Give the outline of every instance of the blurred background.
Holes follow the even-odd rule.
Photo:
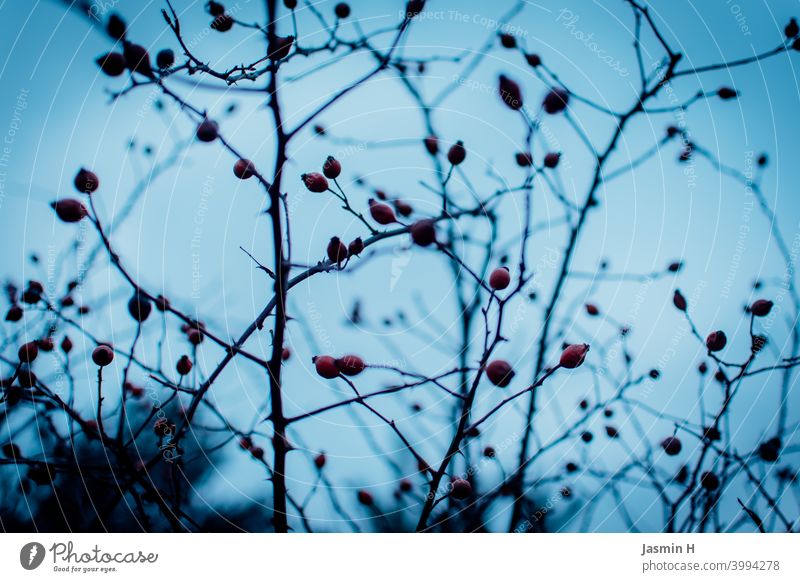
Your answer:
[[[97,0],[88,15],[66,1],[0,2],[0,132],[3,136],[0,182],[1,275],[21,286],[29,279],[43,281],[47,295],[58,299],[99,242],[90,224],[60,224],[48,204],[57,197],[73,196],[72,177],[82,165],[101,177],[94,203],[124,264],[138,282],[226,338],[237,338],[271,297],[272,283],[243,250],[268,266],[272,252],[264,192],[254,180],[236,180],[228,151],[193,140],[195,124],[150,85],[112,99],[130,80],[103,76],[94,60],[115,46],[102,29],[111,12],[126,18],[129,38],[154,53],[171,47],[182,63],[180,47],[162,18],[163,1]],[[674,417],[700,422],[698,365],[705,353],[670,302],[676,286],[685,293],[700,334],[722,328],[731,340],[725,358],[743,362],[751,347],[745,306],[761,295],[776,302],[766,362],[790,357],[795,315],[785,284],[788,270],[752,191],[699,156],[682,164],[680,140],[670,142],[634,171],[603,184],[580,238],[572,269],[589,277],[569,279],[555,319],[564,332],[548,349],[547,362],[556,363],[562,340],[609,347],[590,354],[592,369],[554,376],[541,391],[533,441],[546,444],[577,419],[582,398],[597,404],[613,394],[613,383],[598,376],[621,377],[627,350],[636,375],[659,369],[660,379],[632,387],[630,395],[654,411],[614,409],[621,440],[603,439],[604,415],[591,419],[592,444],[568,438],[528,469],[528,490],[544,507],[566,485],[573,493],[547,510],[547,531],[623,531],[632,529],[619,510],[624,505],[639,531],[657,531],[664,525],[660,507],[634,477],[612,495],[591,471],[611,472],[647,445],[630,427],[638,422],[652,445],[674,432]],[[449,183],[454,199],[465,207],[525,178],[513,155],[524,148],[526,129],[496,95],[500,72],[519,82],[533,115],[547,89],[518,51],[501,48],[497,33],[510,32],[527,53],[536,53],[569,89],[615,112],[630,108],[640,90],[631,9],[623,2],[524,3],[430,0],[401,45],[402,57],[429,61],[412,79],[426,101],[443,94],[433,113],[442,144],[464,140],[468,157]],[[284,367],[285,405],[289,416],[350,396],[346,384],[322,380],[313,372],[312,355],[357,353],[370,363],[434,375],[457,367],[460,318],[450,263],[441,255],[395,240],[351,272],[319,274],[291,290],[288,344],[293,354]],[[334,155],[344,166],[339,184],[361,210],[377,188],[412,205],[417,216],[434,215],[441,200],[425,186],[438,179],[421,139],[428,133],[416,102],[391,69],[370,79],[319,117],[324,135],[309,125],[292,141],[284,184],[288,197],[294,263],[312,265],[323,259],[329,238],[365,236],[365,230],[332,196],[307,192],[299,175],[320,170],[327,155]],[[650,106],[667,107],[726,85],[741,92],[738,100],[702,99],[685,112],[640,116],[625,132],[607,168],[623,168],[661,141],[669,125],[681,126],[693,142],[759,183],[787,244],[800,249],[799,181],[797,57],[790,51],[745,67],[680,78]],[[368,489],[396,522],[391,529],[412,528],[425,488],[415,462],[387,426],[363,409],[343,407],[291,427],[288,489],[301,499],[319,485],[312,457],[324,450],[329,484],[362,529],[390,529],[356,502],[356,490]],[[682,65],[696,67],[753,56],[778,46],[796,3],[653,1],[649,9],[668,39],[684,55]],[[565,206],[538,183],[533,194],[533,223],[541,226],[527,246],[535,280],[510,309],[508,340],[496,354],[514,364],[516,390],[532,379],[543,302],[549,297],[566,242]],[[249,506],[265,519],[232,521],[244,529],[269,529],[270,487],[263,468],[231,442],[208,454],[221,437],[194,430],[189,437],[202,464],[189,503],[211,516],[232,515]],[[206,76],[182,74],[164,84],[219,122],[222,134],[268,175],[273,169],[274,132],[263,89],[266,79],[230,87]],[[613,120],[588,105],[574,101],[567,116],[543,117],[538,151],[562,152],[557,178],[568,202],[582,205],[594,170],[593,158],[571,125],[570,118],[601,150],[613,134]],[[285,124],[294,126],[335,92],[372,69],[374,56],[343,50],[294,59],[280,70]],[[437,466],[452,433],[453,399],[430,386],[375,401]],[[224,34],[212,29],[203,1],[173,0],[185,40],[195,55],[221,70],[264,55],[263,35],[241,25]],[[75,299],[93,308],[80,323],[100,339],[128,348],[136,326],[125,308],[131,292],[101,252]],[[227,417],[262,432],[253,439],[270,452],[266,376],[257,366],[236,358],[214,385],[209,397]],[[776,431],[784,376],[769,372],[747,382],[730,413],[736,451],[751,451]],[[499,455],[477,478],[490,486],[516,462],[527,401],[522,399],[489,421],[470,447],[495,446]],[[398,25],[404,8],[400,1],[355,1],[338,31],[344,38]],[[499,233],[489,265],[517,264],[524,198],[509,195],[499,207]],[[300,41],[309,46],[326,42],[335,2],[300,3],[295,12]],[[94,371],[88,359],[95,343],[73,332],[76,407],[92,410]],[[4,416],[0,443],[12,437],[34,451],[46,448],[34,413]],[[14,490],[17,471],[0,465],[4,496],[2,519],[22,524],[37,505]],[[317,531],[350,531],[327,497],[316,493],[307,510]],[[463,219],[454,225],[473,242],[462,249],[468,262],[479,263],[488,233],[480,219]],[[796,470],[798,403],[794,374],[788,379],[788,451],[796,454],[780,461]],[[167,319],[163,358],[167,370],[189,348],[175,319]],[[159,317],[145,322],[138,356],[156,366],[162,330]],[[262,1],[228,0],[227,9],[239,22],[264,23]],[[208,341],[196,353],[199,373],[212,371],[224,353]],[[398,375],[376,368],[361,376],[364,391],[391,385]],[[664,55],[651,33],[642,38],[645,71],[653,71]],[[478,393],[477,410],[486,411],[507,394],[487,383]],[[272,346],[266,328],[248,341],[247,350],[267,359]],[[484,526],[505,532],[509,504],[496,503]],[[661,274],[649,279],[599,281],[593,273]],[[666,471],[677,471],[700,443],[692,442],[681,458],[661,459]],[[719,407],[719,388],[706,377],[706,407]],[[281,7],[279,34],[294,34],[291,12]],[[413,481],[412,495],[395,498],[399,477]],[[479,357],[483,330],[477,321],[470,365]],[[167,392],[134,369],[131,381]],[[592,318],[581,307],[588,301],[600,307],[601,316]],[[125,361],[119,357],[106,377],[120,377]],[[797,515],[797,499],[786,493],[787,515]],[[393,34],[375,36],[375,47],[386,50]],[[663,277],[667,264],[683,261],[680,272]],[[621,325],[631,327],[624,346],[616,340]],[[564,475],[567,460],[582,467],[576,474]],[[734,493],[721,512],[738,512]],[[5,355],[13,360],[17,345],[4,341]]]

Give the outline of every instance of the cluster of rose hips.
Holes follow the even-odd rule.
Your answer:
[[[318,375],[326,379],[334,379],[341,375],[350,376],[355,376],[361,373],[367,366],[361,357],[350,354],[340,358],[336,358],[326,355],[315,356],[312,360]]]
[[[187,340],[191,345],[196,346],[202,343],[204,339],[205,324],[201,321],[194,320],[190,323],[183,323],[180,328],[181,332],[185,334]]]
[[[214,18],[210,25],[211,28],[219,32],[227,32],[234,26],[234,19],[227,13],[224,5],[218,2],[212,0],[207,3],[206,7],[209,13]]]
[[[247,451],[255,458],[260,460],[264,459],[265,452],[263,448],[255,445],[252,440],[250,436],[242,436],[239,441],[239,445],[242,449]]]

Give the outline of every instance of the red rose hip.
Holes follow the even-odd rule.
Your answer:
[[[341,163],[332,156],[328,156],[323,166],[323,173],[327,179],[336,179],[341,173]]]
[[[759,299],[754,302],[750,307],[750,310],[753,315],[759,317],[763,317],[769,314],[773,306],[773,302],[769,300]]]
[[[492,289],[496,291],[505,289],[509,286],[511,278],[509,269],[506,267],[499,267],[490,273],[489,284]]]
[[[491,362],[485,367],[486,374],[491,383],[499,387],[507,387],[512,380],[515,374],[511,365],[505,360],[498,359]]]
[[[320,173],[313,172],[311,173],[302,174],[301,178],[308,190],[315,193],[321,193],[327,191],[329,187],[327,179]]]
[[[465,160],[466,154],[466,150],[464,146],[462,141],[459,140],[454,144],[451,147],[448,152],[448,161],[454,166],[461,164]]]
[[[340,371],[336,364],[336,360],[330,356],[324,355],[322,356],[318,356],[314,358],[314,363],[317,374],[326,379],[333,379],[339,377]]]
[[[235,162],[233,169],[234,175],[241,180],[245,180],[250,178],[255,175],[255,167],[252,161],[245,159],[240,159]]]
[[[708,335],[706,339],[706,346],[710,352],[715,352],[720,351],[726,347],[727,341],[726,336],[724,332],[718,330]]]
[[[99,345],[93,350],[92,359],[95,364],[101,367],[109,366],[114,358],[114,353],[110,346],[106,345]]]
[[[364,370],[366,366],[362,358],[356,355],[346,355],[341,358],[335,360],[335,367],[343,374],[349,376],[355,376],[359,374]]]
[[[590,348],[589,344],[574,344],[566,347],[563,351],[560,358],[559,366],[569,369],[573,369],[578,367],[583,363]]]

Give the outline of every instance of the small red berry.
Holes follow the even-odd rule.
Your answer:
[[[519,167],[529,167],[533,165],[533,159],[530,153],[526,152],[519,152],[515,154],[515,161]]]
[[[341,163],[332,156],[328,156],[323,166],[323,173],[326,178],[331,179],[336,179],[341,173]]]
[[[438,142],[438,138],[434,136],[428,136],[424,138],[424,144],[427,151],[430,155],[434,156],[438,154],[439,148]]]
[[[708,335],[706,339],[706,345],[709,351],[712,352],[720,351],[726,347],[727,341],[726,336],[723,331],[718,330]]]
[[[491,383],[499,387],[507,387],[510,383],[515,375],[512,366],[505,360],[498,359],[491,362],[485,367],[486,374]]]
[[[216,17],[215,17],[210,26],[214,30],[221,32],[226,32],[232,29],[234,23],[234,19],[230,15],[226,14],[222,14]]]
[[[181,356],[176,364],[176,369],[179,375],[184,376],[190,373],[193,367],[193,365],[190,359],[187,355]]]
[[[466,479],[456,478],[451,481],[451,494],[454,499],[463,500],[471,496],[472,492],[472,485]]]
[[[557,152],[550,152],[545,155],[544,160],[544,166],[547,168],[552,169],[557,167],[560,160],[561,154]]]
[[[198,140],[207,143],[212,142],[218,138],[218,125],[215,121],[205,118],[198,126],[196,130],[196,136]]]
[[[357,498],[359,502],[363,505],[368,506],[372,506],[374,503],[374,499],[371,493],[365,490],[359,490],[357,493]]]
[[[347,259],[348,255],[348,249],[339,237],[334,237],[331,238],[327,248],[327,255],[331,262],[339,265]]]
[[[319,453],[314,459],[314,463],[317,469],[321,469],[325,466],[327,459],[326,460],[326,455],[323,453]]]
[[[712,491],[718,488],[720,484],[719,478],[712,472],[704,472],[701,476],[701,483],[702,487],[709,491]]]
[[[676,308],[681,311],[687,311],[687,302],[685,298],[679,290],[675,290],[673,298],[673,303]]]
[[[163,49],[157,53],[156,59],[156,63],[159,69],[163,70],[170,68],[174,64],[175,58],[174,52],[170,49]]]
[[[350,242],[347,250],[349,256],[358,256],[364,249],[364,244],[363,240],[359,237]]]
[[[346,355],[341,358],[335,360],[335,365],[342,374],[349,376],[355,376],[359,374],[364,370],[366,366],[362,358],[356,355]]]
[[[30,388],[35,386],[37,382],[37,377],[35,373],[28,368],[24,367],[19,369],[17,376],[19,384],[24,388]]]
[[[414,243],[422,247],[426,247],[432,244],[436,241],[436,233],[434,223],[432,220],[425,219],[414,223],[410,228],[411,237]]]
[[[588,303],[584,306],[586,311],[589,316],[598,316],[600,312],[599,313],[599,309],[595,304],[589,303]]]
[[[37,281],[29,281],[27,289],[22,293],[22,301],[28,304],[34,304],[38,303],[41,299],[44,292],[43,286]]]
[[[281,357],[282,361],[286,361],[290,359],[291,355],[291,350],[287,347],[283,347]]]
[[[98,346],[93,350],[92,359],[95,364],[101,367],[107,366],[114,360],[114,353],[110,346],[102,344]]]
[[[141,387],[134,384],[130,382],[126,382],[123,387],[126,391],[130,393],[132,397],[137,399],[141,398],[144,394],[144,389]]]
[[[248,179],[255,175],[255,167],[252,161],[245,159],[240,159],[235,162],[233,169],[234,175],[238,178],[242,180]]]
[[[516,48],[517,44],[516,38],[512,35],[507,33],[501,33],[499,36],[501,44],[504,48],[511,49]]]
[[[494,291],[506,289],[509,285],[511,280],[510,270],[506,267],[500,267],[493,270],[489,278],[489,285]]]
[[[382,225],[386,225],[391,224],[397,221],[394,211],[391,207],[386,204],[377,202],[373,199],[369,199],[368,201],[370,213],[373,219],[378,223]]]
[[[537,54],[532,53],[525,55],[526,61],[528,65],[534,68],[539,67],[542,63],[541,57]]]
[[[64,336],[60,345],[61,348],[64,353],[67,354],[72,350],[73,346],[73,344],[71,340],[68,336]]]
[[[351,14],[351,10],[349,5],[343,2],[336,4],[334,11],[336,16],[341,19],[347,18]]]
[[[336,360],[330,356],[324,355],[322,356],[318,356],[314,358],[314,362],[316,371],[320,376],[326,379],[333,379],[339,377],[340,371],[336,364]]]
[[[738,92],[734,89],[727,87],[722,87],[718,89],[717,94],[720,99],[727,100],[733,99],[738,96]]]
[[[39,352],[39,348],[36,342],[27,342],[20,347],[18,351],[18,357],[20,362],[28,364],[34,361],[37,357]]]
[[[466,154],[466,150],[461,139],[454,144],[450,148],[447,155],[448,160],[451,164],[455,166],[461,164],[465,160]]]
[[[773,437],[760,444],[758,450],[759,457],[766,462],[776,462],[779,458],[782,446],[781,438]]]
[[[574,344],[566,347],[563,351],[560,358],[560,366],[565,368],[572,369],[579,367],[583,363],[590,348],[589,344]]]
[[[125,58],[126,65],[130,71],[138,73],[149,78],[155,78],[151,67],[149,55],[146,49],[140,45],[130,43],[126,43],[123,49],[123,54]]]
[[[110,15],[106,25],[106,29],[109,35],[116,40],[122,40],[125,38],[127,31],[127,26],[124,20],[118,15],[114,13]]]
[[[681,261],[674,261],[668,265],[667,270],[672,273],[676,273],[680,271],[681,270],[683,266],[683,262]]]
[[[555,88],[548,92],[543,101],[543,107],[546,113],[551,114],[556,114],[566,109],[569,99],[569,95],[566,90],[559,88]]]
[[[225,13],[225,9],[224,5],[220,3],[213,0],[210,0],[207,4],[207,8],[209,12],[212,16],[219,16]]]
[[[88,211],[84,205],[79,201],[75,199],[71,199],[67,198],[58,200],[51,203],[51,206],[55,211],[59,219],[67,223],[73,223],[78,222],[87,216],[88,216]]]
[[[522,108],[523,104],[522,92],[520,87],[515,81],[504,75],[500,75],[498,87],[500,97],[505,104],[512,110],[518,110]]]
[[[330,188],[327,179],[321,174],[316,172],[301,174],[301,179],[304,183],[307,189],[315,193],[321,193],[326,191]]]
[[[204,339],[204,335],[201,329],[193,328],[188,330],[186,336],[189,343],[196,346],[200,344]]]
[[[661,446],[664,450],[666,454],[670,456],[674,456],[680,453],[682,449],[682,443],[677,437],[672,436],[666,438],[661,442]]]
[[[278,61],[287,57],[290,52],[294,42],[294,36],[289,36],[283,37],[275,35],[270,38],[268,45],[268,57],[273,61]]]
[[[773,306],[773,302],[769,300],[759,299],[754,302],[750,307],[750,312],[755,316],[759,317],[763,317],[769,314]]]
[[[395,199],[393,203],[397,213],[404,217],[410,216],[413,212],[413,207],[405,201],[399,199]]]
[[[706,362],[701,362],[698,366],[698,371],[701,375],[705,375],[707,373],[708,369]]]
[[[791,18],[789,22],[786,26],[784,30],[785,34],[788,39],[792,39],[797,36],[800,32],[800,25],[799,27],[796,18]]]
[[[133,319],[138,322],[144,322],[150,315],[152,308],[152,302],[144,295],[138,292],[128,301],[128,311]]]
[[[23,309],[18,305],[12,305],[9,309],[6,315],[5,320],[11,322],[17,322],[21,320],[24,314]]]
[[[74,179],[74,185],[78,192],[83,193],[90,194],[96,191],[99,186],[99,179],[95,173],[84,168],[81,168],[77,173]]]
[[[158,295],[155,299],[154,303],[158,311],[163,312],[167,311],[170,307],[170,303],[168,299],[162,295]]]

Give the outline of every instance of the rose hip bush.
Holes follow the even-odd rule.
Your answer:
[[[778,225],[766,154],[748,169],[719,157],[714,136],[694,132],[691,123],[749,97],[731,84],[737,71],[778,61],[788,71],[800,41],[794,18],[779,32],[764,30],[731,58],[714,61],[684,53],[661,18],[636,0],[621,2],[632,47],[627,92],[584,84],[545,46],[519,31],[536,25],[534,8],[509,1],[498,29],[436,49],[437,1],[397,3],[378,23],[360,19],[366,3],[310,3],[267,0],[262,11],[248,4],[162,2],[155,40],[133,19],[75,2],[72,17],[106,41],[95,65],[114,110],[125,111],[141,93],[169,121],[164,133],[183,128],[170,153],[159,148],[144,184],[122,185],[94,166],[76,167],[50,203],[65,258],[47,280],[7,273],[2,344],[2,524],[8,530],[280,531],[790,531],[798,529],[796,369],[800,362],[795,246]],[[656,211],[652,192],[637,191],[635,178],[670,165],[726,177],[726,188],[747,188],[776,257],[744,292],[741,313],[707,313],[701,295],[716,292],[684,274],[710,252],[655,233],[633,261],[596,256],[606,240],[591,225],[602,218],[607,233],[627,233],[637,225],[605,208],[631,189],[647,214]],[[252,225],[228,224],[215,212],[204,219],[230,231],[252,230],[253,248],[235,249],[256,275],[231,281],[218,272],[219,288],[233,286],[252,300],[253,312],[245,324],[205,302],[173,292],[168,274],[157,272],[157,261],[120,250],[118,231],[164,175],[187,157],[213,151],[215,163],[202,169],[262,201]],[[404,135],[383,135],[393,115],[410,116]],[[474,102],[481,113],[452,121],[453,111]],[[141,223],[139,237],[162,237],[158,223]],[[213,34],[226,55],[209,54],[204,38]],[[190,221],[193,207],[176,197],[181,222]],[[237,110],[250,102],[249,118],[236,130]],[[363,109],[374,136],[357,135]],[[247,152],[245,135],[258,134],[259,147]],[[680,185],[664,181],[669,196],[683,196]],[[656,242],[675,255],[662,263]],[[379,167],[366,153],[387,151]],[[632,285],[648,297],[628,302]],[[165,241],[164,257],[179,251]],[[628,138],[645,125],[646,137]]]

